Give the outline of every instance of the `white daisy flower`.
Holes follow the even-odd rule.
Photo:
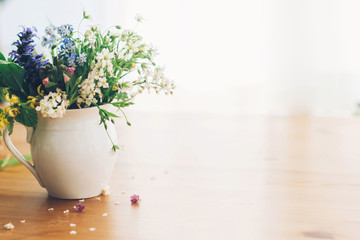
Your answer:
[[[110,52],[109,49],[105,48],[101,51],[101,52],[97,54],[96,59],[100,62],[101,60],[102,64],[102,66],[104,69],[106,65],[111,64],[111,61],[115,56],[114,52]]]
[[[107,78],[100,78],[98,82],[98,87],[109,88],[109,85],[106,79]]]

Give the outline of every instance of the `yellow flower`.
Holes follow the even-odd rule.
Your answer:
[[[130,69],[134,69],[136,66],[135,62],[134,64],[133,62],[132,65]]]
[[[9,105],[4,108],[4,112],[7,113],[10,111],[11,107],[11,105]]]
[[[29,100],[26,102],[31,104],[29,106],[32,108],[34,108],[40,104],[36,101],[38,100],[37,97],[29,96],[28,97]]]
[[[10,99],[9,94],[8,92],[5,97],[6,101],[10,102],[14,104],[19,103],[19,98],[13,94]]]
[[[114,83],[114,87],[113,85],[112,91],[117,91],[119,87],[120,86],[116,83],[115,85]]]
[[[40,90],[41,86],[40,84],[37,89],[38,92],[40,96],[43,96],[44,94],[44,90]]]
[[[145,49],[146,48],[143,47],[139,48],[140,50],[145,51]]]
[[[4,117],[1,117],[0,120],[0,128],[4,128],[7,124],[9,124],[8,120]]]
[[[14,118],[15,117],[21,112],[16,108],[14,108],[9,111],[9,116]]]

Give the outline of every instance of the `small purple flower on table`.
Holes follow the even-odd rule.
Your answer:
[[[83,202],[78,202],[75,207],[75,211],[78,212],[82,212],[85,207],[82,203]]]
[[[131,203],[134,204],[138,203],[140,199],[139,195],[134,194],[134,196],[133,194],[130,198]]]

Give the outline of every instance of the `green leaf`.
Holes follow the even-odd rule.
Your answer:
[[[113,145],[112,148],[113,151],[115,152],[121,148],[117,145]]]
[[[47,89],[58,85],[56,84],[58,83],[52,82],[48,81],[50,82],[44,87]]]
[[[86,19],[90,19],[90,16],[85,12],[87,11],[83,10],[83,18]]]
[[[4,60],[5,62],[6,59],[4,55],[0,52],[0,60]]]
[[[72,77],[69,82],[70,86],[70,88],[72,91],[73,93],[73,91],[78,89],[77,85],[78,86],[80,84],[82,80],[82,76],[77,77],[79,78]]]
[[[120,117],[106,110],[102,109],[100,110],[103,111],[107,116],[119,118],[117,117]]]
[[[29,96],[35,96],[39,94],[36,92],[35,91],[32,87],[30,83],[28,84],[29,92]]]
[[[24,98],[25,100],[28,95],[26,90],[24,90],[28,88],[25,85],[24,75],[25,69],[18,65],[19,64],[9,62],[2,60],[0,60],[0,87],[8,87],[13,91],[21,95],[20,97]]]
[[[20,114],[15,117],[15,119],[16,121],[21,123],[26,126],[31,127],[35,127],[37,124],[37,117],[36,110],[30,107],[24,106],[23,106],[18,110],[20,110]]]
[[[9,130],[9,135],[11,135],[13,131],[14,123],[14,121],[13,118],[7,126],[8,132]]]
[[[0,86],[0,101],[6,102],[4,101],[6,101],[5,96],[5,91],[4,93],[5,88],[1,88]]]
[[[117,102],[112,102],[111,104],[119,109],[125,107],[129,106],[130,105],[134,104],[133,102],[125,101],[121,101]]]

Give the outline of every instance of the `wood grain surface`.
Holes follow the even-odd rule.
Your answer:
[[[0,229],[0,239],[130,239],[153,240],[168,239],[176,240],[195,239],[293,240],[302,239],[360,239],[360,119],[354,118],[343,119],[307,117],[268,117],[185,113],[177,114],[130,112],[129,116],[134,127],[126,127],[123,121],[118,123],[119,138],[123,147],[110,183],[111,195],[84,200],[85,209],[81,214],[72,210],[77,201],[48,198],[47,193],[23,166],[10,167],[0,171],[0,226],[10,222],[16,226],[13,230]],[[22,126],[16,126],[13,138],[15,143],[24,154],[28,150]],[[137,205],[131,205],[129,197],[134,193],[141,195],[142,201]],[[77,231],[76,236],[69,233],[73,230]],[[70,227],[70,223],[74,223],[77,227]],[[68,215],[62,212],[70,209]],[[88,228],[97,228],[93,232]],[[1,150],[2,157],[6,150]],[[54,207],[54,211],[47,210]]]

